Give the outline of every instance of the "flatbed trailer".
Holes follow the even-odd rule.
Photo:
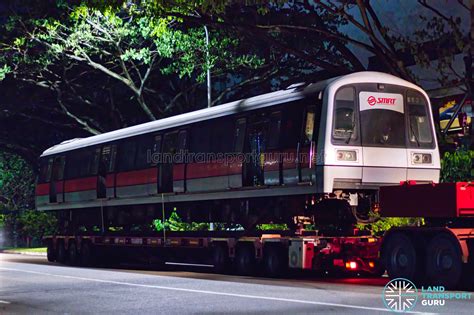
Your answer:
[[[212,264],[217,272],[232,271],[242,274],[254,274],[258,272],[271,276],[281,275],[288,268],[319,272],[340,271],[379,275],[386,269],[390,278],[406,278],[419,283],[455,288],[464,283],[472,286],[474,282],[474,183],[417,184],[410,181],[397,186],[382,187],[380,191],[380,213],[382,217],[416,217],[425,219],[425,225],[419,226],[391,228],[383,237],[347,235],[336,236],[293,234],[277,232],[246,235],[241,232],[218,233],[214,232],[177,233],[169,232],[161,236],[102,235],[58,235],[45,237],[49,260],[72,264],[90,265],[106,258],[113,259],[120,256],[145,258],[154,262],[174,261]]]
[[[241,233],[205,233],[201,235],[193,233],[168,232],[166,236],[91,235],[58,235],[45,237],[48,250],[48,260],[75,265],[89,266],[108,261],[118,262],[122,259],[138,258],[142,261],[158,264],[166,262],[181,262],[213,265],[216,272],[233,272],[246,275],[259,274],[270,276],[282,275],[288,268],[320,272],[337,271],[363,273],[376,276],[382,271],[378,261],[378,255],[381,239],[370,236],[356,236],[336,237],[311,235],[265,234],[246,236]]]

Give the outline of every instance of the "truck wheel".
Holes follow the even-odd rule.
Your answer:
[[[57,255],[56,255],[58,263],[65,264],[67,261],[67,254],[64,246],[64,242],[62,240],[57,242],[57,252],[56,250]]]
[[[277,277],[283,275],[288,266],[288,261],[284,252],[282,248],[275,246],[267,246],[264,250],[264,256],[263,260],[264,266],[264,272],[266,276],[273,277]]]
[[[235,268],[236,272],[241,275],[252,275],[255,271],[256,263],[255,256],[255,252],[253,246],[245,245],[239,245],[236,250],[236,255],[234,260]]]
[[[400,278],[405,278],[417,282],[423,278],[423,273],[421,269],[421,255],[417,252],[412,240],[409,236],[402,232],[396,232],[387,238],[382,254],[388,274],[391,279]]]
[[[447,289],[453,289],[458,285],[461,279],[462,271],[462,256],[457,241],[449,235],[445,234],[441,234],[434,237],[429,243],[427,249],[426,269],[427,277],[427,281],[429,285],[443,286]]]
[[[83,242],[81,247],[80,258],[80,262],[82,266],[84,266],[88,267],[93,265],[94,263],[93,251],[92,246],[90,242]]]
[[[224,273],[228,271],[229,263],[229,258],[227,246],[220,244],[215,244],[212,248],[212,258],[214,267],[214,271],[218,273]]]
[[[75,241],[71,241],[68,248],[68,260],[70,265],[74,265],[73,266],[78,264],[79,260],[76,243]]]
[[[53,245],[53,241],[51,240],[49,240],[47,246],[47,260],[50,262],[54,262],[56,259],[56,254],[57,254],[55,249]]]

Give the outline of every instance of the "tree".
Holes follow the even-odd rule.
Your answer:
[[[15,91],[19,87],[31,91],[39,98],[26,100],[20,105],[18,99],[24,99],[22,94],[5,101],[0,117],[7,124],[15,120],[26,120],[34,124],[36,129],[54,130],[63,139],[66,135],[87,136],[170,115],[195,108],[196,104],[189,98],[203,82],[205,71],[211,66],[215,78],[222,77],[224,81],[228,72],[243,68],[260,68],[263,64],[263,59],[238,51],[239,41],[218,30],[213,31],[208,48],[204,42],[204,31],[202,27],[184,26],[174,17],[149,15],[139,6],[94,8],[84,4],[71,7],[59,0],[55,9],[45,9],[42,5],[24,14],[16,13],[8,16],[8,22],[2,25],[0,44],[3,53],[0,57],[0,79],[4,79],[3,86],[7,89]],[[0,134],[0,145],[30,159],[52,143],[27,143],[28,137],[16,138],[14,123],[11,130]],[[45,138],[53,139],[58,137],[51,134]]]

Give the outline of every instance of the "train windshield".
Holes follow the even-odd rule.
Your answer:
[[[434,138],[429,113],[428,103],[425,97],[419,92],[395,86],[385,86],[382,93],[375,84],[362,84],[358,87],[346,86],[338,90],[335,96],[332,138],[334,143],[345,145],[393,147],[431,148],[434,144]]]
[[[361,133],[362,146],[378,146],[405,147],[405,126],[403,94],[388,93],[360,92],[359,95],[360,113]]]

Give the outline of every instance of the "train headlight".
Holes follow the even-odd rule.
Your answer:
[[[340,161],[357,161],[357,153],[356,151],[348,150],[337,150],[337,160]]]
[[[421,153],[413,153],[412,156],[412,163],[415,164],[432,164],[432,156],[431,154]]]

